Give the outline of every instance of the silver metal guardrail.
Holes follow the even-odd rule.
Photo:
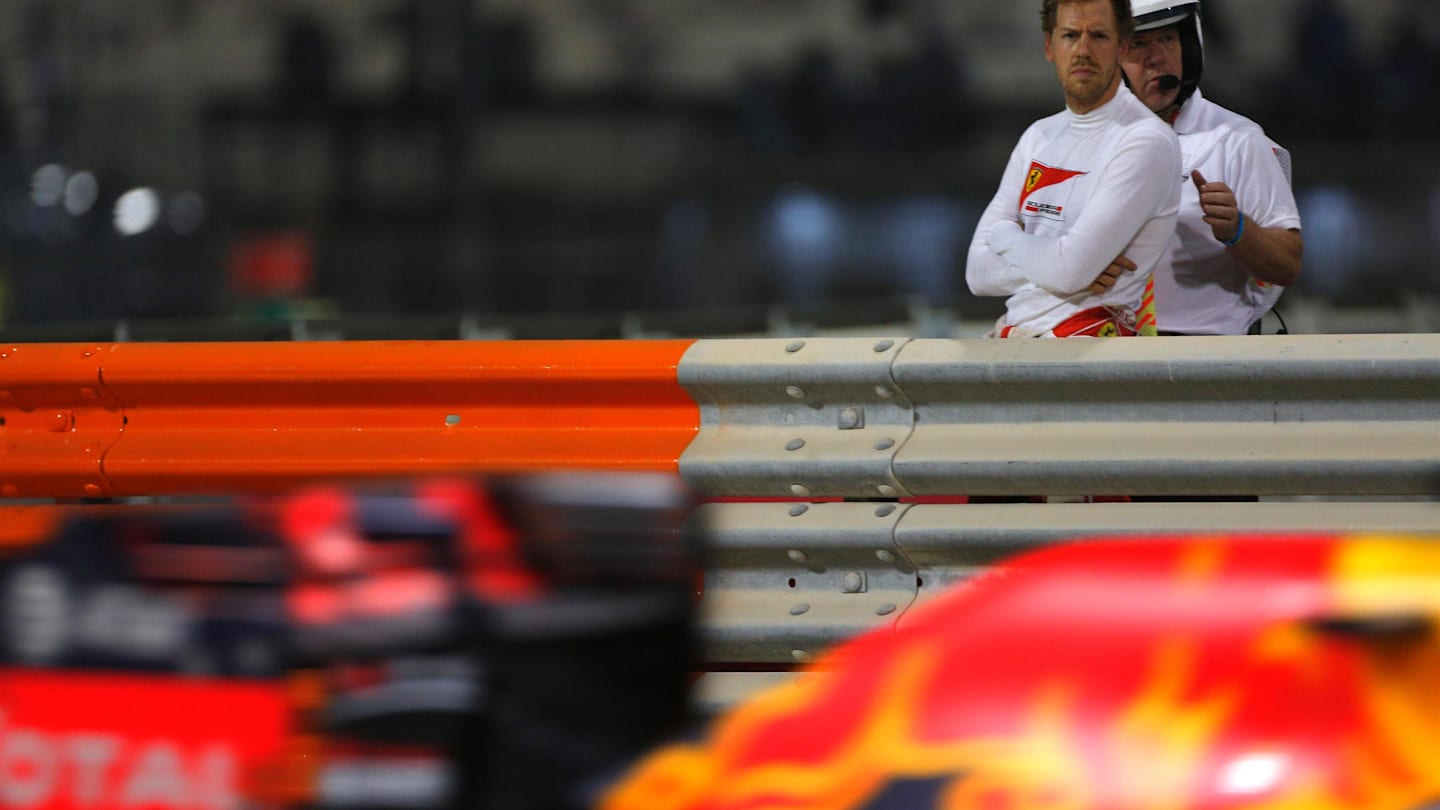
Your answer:
[[[823,503],[804,505],[780,503],[718,504],[702,507],[695,517],[710,526],[712,554],[701,603],[704,656],[714,670],[700,677],[694,693],[698,708],[714,713],[767,687],[796,679],[828,677],[823,671],[790,671],[793,666],[816,658],[830,645],[865,631],[896,630],[916,607],[950,587],[983,574],[1007,556],[1057,542],[1097,537],[1208,533],[1229,537],[1251,533],[1387,533],[1440,535],[1440,503],[1413,501],[1373,502],[937,504]]]
[[[1291,336],[1038,341],[914,340],[899,338],[698,341],[679,364],[678,381],[701,406],[701,431],[680,460],[681,473],[695,490],[715,496],[893,498],[909,495],[1266,495],[1390,496],[1431,494],[1440,489],[1440,335]]]
[[[955,584],[981,573],[1001,559],[1026,550],[1071,539],[1214,532],[1218,535],[1287,532],[1440,534],[1440,503],[1418,502],[1325,503],[1262,502],[1258,503],[938,504],[842,503],[792,504],[782,503],[714,504],[701,507],[696,516],[709,528],[710,558],[701,602],[705,656],[708,662],[789,665],[809,661],[827,646],[861,632],[899,626],[910,609]]]

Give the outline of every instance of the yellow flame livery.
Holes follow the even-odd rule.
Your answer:
[[[1440,640],[1433,628],[1440,615],[1440,547],[1422,540],[1370,537],[1293,536],[1166,538],[1089,543],[1051,549],[1013,560],[1008,576],[982,578],[903,618],[899,633],[857,638],[815,665],[815,677],[765,693],[717,721],[702,742],[669,746],[643,761],[602,799],[602,810],[901,810],[1030,810],[1238,808],[1420,810],[1440,800]]]

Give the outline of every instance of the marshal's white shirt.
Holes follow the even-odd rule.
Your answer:
[[[1257,123],[1205,99],[1198,90],[1183,108],[1174,126],[1181,144],[1185,175],[1177,237],[1156,273],[1156,306],[1159,328],[1164,331],[1212,335],[1243,334],[1275,304],[1284,289],[1256,281],[1217,239],[1203,219],[1198,192],[1189,177],[1197,168],[1208,182],[1225,182],[1234,192],[1249,227],[1300,229],[1301,221],[1290,183],[1287,152],[1270,140]]]
[[[1181,151],[1175,132],[1139,101],[1122,83],[1114,99],[1084,116],[1067,110],[1034,123],[1022,136],[1010,157],[997,193],[979,221],[967,258],[966,281],[974,295],[1007,297],[1007,313],[1000,323],[1044,332],[1080,311],[1105,304],[1138,310],[1147,281],[1165,253],[1174,232],[1180,203]],[[1085,289],[1121,254],[1136,263],[1138,271],[1124,275],[1112,289],[1097,297]]]

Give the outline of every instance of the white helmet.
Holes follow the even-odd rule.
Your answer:
[[[1178,77],[1180,92],[1176,102],[1177,106],[1182,105],[1197,90],[1203,70],[1203,37],[1201,29],[1201,12],[1199,0],[1131,0],[1132,12],[1136,22],[1135,29],[1137,33],[1176,25],[1182,45],[1183,76]]]

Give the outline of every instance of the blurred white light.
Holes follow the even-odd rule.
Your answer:
[[[32,200],[38,207],[50,207],[60,203],[65,193],[66,181],[66,170],[58,164],[48,164],[37,169],[32,178]]]
[[[1336,186],[1320,186],[1303,190],[1296,195],[1298,208],[1304,223],[1306,244],[1305,281],[1307,288],[1323,295],[1334,295],[1344,291],[1349,276],[1358,272],[1364,258],[1358,250],[1358,235],[1368,232],[1361,207],[1354,193],[1345,188]]]
[[[876,261],[885,264],[893,264],[899,272],[900,288],[907,292],[941,296],[951,296],[955,278],[953,258],[969,235],[961,232],[961,223],[966,221],[968,213],[960,202],[939,197],[916,197],[902,200],[893,205],[881,207],[872,218],[873,235],[865,240],[866,244],[877,250]]]
[[[1220,777],[1219,789],[1222,794],[1235,795],[1255,795],[1271,790],[1279,784],[1284,774],[1286,761],[1282,755],[1272,754],[1253,754],[1238,758],[1226,766]]]
[[[79,171],[65,183],[64,192],[64,206],[67,212],[75,216],[81,216],[91,210],[98,198],[99,192],[98,182],[94,174],[88,171]]]
[[[803,252],[819,252],[831,247],[840,236],[841,226],[839,212],[829,199],[810,191],[798,189],[787,192],[777,201],[774,211],[774,222],[777,236],[782,243],[795,250]]]
[[[161,208],[159,195],[151,188],[138,188],[131,190],[120,196],[115,205],[114,218],[115,229],[121,234],[128,236],[138,235],[152,228],[159,219]]]
[[[182,236],[188,236],[194,233],[204,224],[207,214],[207,209],[204,199],[199,193],[191,191],[177,193],[170,202],[168,213],[168,222],[172,230]]]
[[[846,236],[845,212],[835,200],[803,187],[795,186],[787,189],[779,195],[769,213],[767,226],[769,246],[777,262],[777,277],[785,303],[810,302],[824,294],[836,260],[844,245]]]

